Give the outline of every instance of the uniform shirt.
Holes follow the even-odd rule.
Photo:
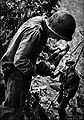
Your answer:
[[[18,30],[11,41],[11,42],[8,48],[6,53],[3,56],[1,60],[2,61],[6,61],[13,62],[16,67],[21,71],[26,74],[27,74],[27,75],[32,73],[31,69],[35,63],[37,58],[38,58],[39,53],[42,51],[44,46],[46,46],[47,39],[46,24],[46,23],[42,17],[38,16],[36,17],[34,17],[30,19],[23,24],[22,25]]]

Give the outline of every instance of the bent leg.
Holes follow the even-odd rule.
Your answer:
[[[8,120],[9,120],[9,116],[15,112],[17,112],[21,106],[23,106],[25,102],[25,97],[27,93],[28,89],[29,90],[31,82],[31,79],[26,77],[18,70],[17,70],[12,73],[11,74],[8,79],[7,84],[7,88],[5,94],[5,99],[4,106],[2,107],[0,107],[0,116],[2,119],[3,120],[4,120],[4,115],[5,117],[8,113]]]

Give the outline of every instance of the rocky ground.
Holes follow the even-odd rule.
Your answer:
[[[77,58],[80,53],[81,50],[84,45],[84,41],[82,43],[76,50],[73,54],[70,54],[70,52],[72,52],[80,41],[84,40],[84,10],[84,2],[83,0],[77,1],[79,0],[62,0],[60,4],[61,5],[60,9],[65,9],[69,11],[75,18],[77,26],[72,42],[69,43],[69,44],[71,47],[70,51],[68,53],[63,59],[60,63],[60,64],[57,69],[61,69],[64,65],[64,61],[70,58],[76,61]],[[50,84],[54,83],[55,85],[58,78],[54,80],[48,77],[44,78],[42,77],[38,77],[36,78],[35,79],[35,83],[34,81],[32,82],[33,90],[39,91],[41,98],[41,105],[45,108],[49,115],[49,118],[55,120],[58,118],[58,113],[57,109],[58,105],[57,100],[56,102],[58,96],[58,92],[50,87]],[[70,102],[66,109],[67,115],[66,119],[69,120],[83,120],[84,118],[84,49],[78,63],[76,67],[76,69],[79,75],[82,76],[80,82],[80,86],[76,94],[72,100]],[[80,100],[80,102],[77,101],[77,98],[81,99]],[[63,44],[64,43],[60,44],[63,45]]]

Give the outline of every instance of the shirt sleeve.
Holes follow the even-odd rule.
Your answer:
[[[39,27],[35,27],[37,28],[34,28],[30,30],[26,30],[20,43],[15,55],[14,60],[14,65],[19,69],[25,74],[31,76],[34,71],[34,67],[33,63],[32,63],[30,58],[33,58],[33,54],[35,54],[36,53],[38,48],[39,48],[40,44],[41,30],[41,28]]]

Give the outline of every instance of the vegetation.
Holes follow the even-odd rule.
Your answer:
[[[64,63],[68,58],[72,58],[75,60],[76,60],[79,54],[81,48],[83,44],[79,45],[77,49],[72,55],[70,54],[73,49],[74,49],[74,45],[76,46],[80,41],[80,40],[84,39],[83,37],[84,35],[84,31],[82,26],[83,24],[83,20],[77,17],[82,16],[81,10],[77,8],[75,11],[75,9],[78,4],[78,1],[76,0],[72,0],[72,3],[70,0],[65,0],[59,3],[60,0],[0,0],[0,26],[0,58],[1,58],[3,54],[4,54],[13,36],[20,26],[23,23],[30,18],[37,15],[45,15],[48,17],[52,15],[53,13],[59,9],[68,9],[74,16],[76,20],[77,24],[77,29],[74,35],[73,41],[70,43],[71,49],[70,53],[67,54],[62,60],[57,69],[58,70],[60,70],[63,66],[64,68]],[[58,114],[57,110],[58,104],[56,100],[57,99],[58,91],[54,90],[50,87],[51,82],[52,83],[56,84],[57,79],[52,80],[50,77],[44,77],[38,76],[32,80],[31,89],[30,89],[32,96],[30,96],[30,101],[29,105],[30,106],[25,106],[30,109],[30,114],[29,112],[30,117],[32,114],[31,120],[44,120],[42,117],[40,112],[39,111],[39,110],[42,111],[42,112],[46,118],[46,120],[48,119],[51,120],[57,120],[58,118]],[[81,79],[79,87],[77,92],[75,96],[70,102],[66,109],[67,115],[67,120],[83,120],[84,118],[84,89],[83,91],[84,83],[84,49],[76,68]],[[53,43],[56,41],[51,40],[51,41],[50,45],[54,45],[53,46],[55,45]],[[55,46],[63,46],[63,43],[59,44],[61,45],[57,44]],[[30,120],[30,119],[25,117],[26,120]],[[26,103],[28,101],[28,97],[27,99]],[[81,11],[76,11],[76,10],[80,10]],[[77,13],[77,12],[79,12],[78,16]],[[27,109],[25,110],[28,112],[27,110]],[[76,16],[75,14],[76,12]],[[38,96],[39,94],[39,98]]]

